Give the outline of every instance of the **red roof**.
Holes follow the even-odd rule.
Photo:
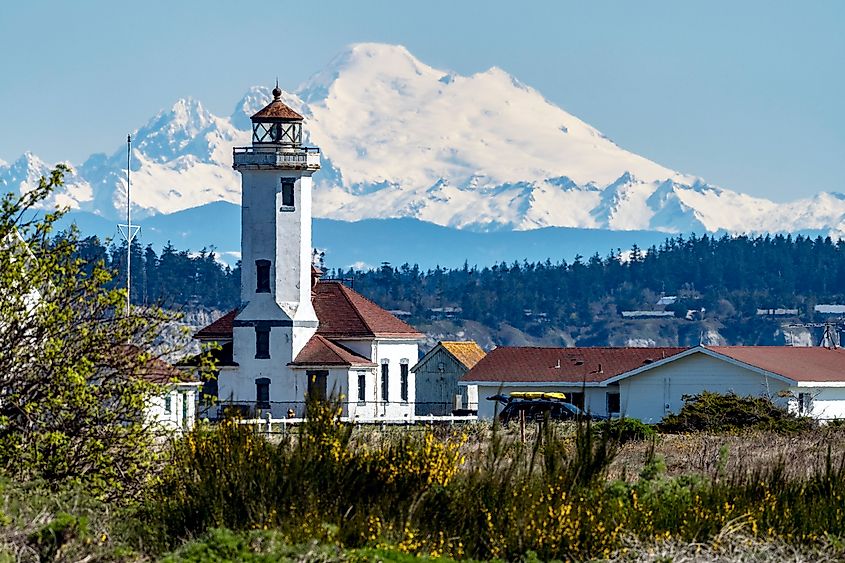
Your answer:
[[[203,328],[194,334],[194,338],[201,340],[215,340],[219,339],[223,340],[232,338],[233,330],[233,322],[238,313],[238,308],[230,311],[207,326]]]
[[[312,300],[319,322],[317,333],[332,339],[391,337],[414,339],[424,338],[422,334],[384,309],[343,284],[335,281],[322,281],[316,284]]]
[[[273,91],[274,99],[266,106],[251,117],[251,121],[266,121],[297,120],[302,121],[303,117],[281,101],[281,91],[277,86]]]
[[[175,367],[169,363],[157,357],[149,356],[144,359],[142,364],[137,357],[142,354],[142,350],[134,344],[118,346],[115,350],[126,363],[123,367],[128,368],[136,368],[135,375],[142,379],[151,383],[160,384],[166,384],[180,382],[191,382],[195,380],[190,375]]]
[[[796,381],[824,382],[839,381],[845,381],[845,348],[831,349],[820,347],[760,346],[714,346],[707,349],[725,356]]]
[[[462,381],[569,383],[597,383],[637,368],[679,353],[687,349],[679,347],[649,348],[621,348],[599,347],[574,348],[500,347],[491,351],[461,378]]]
[[[332,366],[362,366],[371,367],[376,366],[369,359],[354,352],[318,334],[314,334],[290,365],[299,366],[309,365]]]
[[[425,337],[415,329],[376,304],[339,282],[333,281],[318,281],[312,293],[312,302],[319,321],[317,333],[330,339],[389,338],[421,339]],[[232,323],[238,312],[236,308],[197,332],[193,337],[202,340],[223,340],[232,338]]]

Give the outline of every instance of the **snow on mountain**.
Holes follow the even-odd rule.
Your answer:
[[[38,186],[41,177],[48,177],[52,167],[30,152],[26,152],[14,162],[10,163],[0,162],[0,193],[14,192],[22,195]],[[88,182],[74,171],[65,176],[65,186],[53,194],[45,204],[49,207],[59,206],[80,209],[80,202],[89,201],[93,196],[92,188]]]
[[[190,99],[179,99],[169,110],[161,111],[132,136],[132,201],[141,216],[157,212],[170,213],[216,201],[240,202],[240,179],[232,168],[232,146],[249,142],[249,133],[236,129],[229,120],[212,115],[198,100]],[[126,183],[126,149],[125,145],[109,156],[102,154],[92,155],[80,168],[80,172],[97,189],[95,198],[80,208],[106,216],[125,213]]]
[[[411,217],[440,225],[473,230],[527,230],[550,226],[626,230],[762,232],[813,229],[845,234],[845,195],[822,193],[808,199],[780,204],[709,185],[700,179],[682,174],[620,148],[594,128],[544,99],[542,95],[496,67],[469,77],[427,66],[401,46],[369,43],[350,46],[295,91],[283,93],[283,101],[306,117],[306,143],[322,148],[322,169],[315,177],[315,215],[344,220]],[[231,168],[231,147],[250,144],[250,117],[271,99],[269,86],[250,87],[229,117],[214,116],[197,100],[183,99],[156,115],[133,135],[132,165],[133,211],[139,216],[180,211],[218,201],[240,202],[240,178]],[[65,190],[50,201],[113,219],[125,213],[125,144],[110,155],[93,154],[68,181]],[[50,168],[29,152],[12,164],[0,164],[0,189],[23,190]]]

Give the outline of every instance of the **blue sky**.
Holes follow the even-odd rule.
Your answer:
[[[129,132],[180,97],[193,95],[218,115],[228,115],[249,85],[272,82],[278,74],[283,87],[293,89],[349,43],[364,41],[400,43],[427,64],[468,74],[498,65],[544,94],[548,99],[601,130],[621,146],[670,167],[738,191],[782,201],[822,191],[845,191],[845,32],[845,2],[720,1],[696,2],[661,1],[575,2],[421,1],[215,2],[145,0],[136,2],[18,0],[0,5],[0,158],[11,162],[27,149],[50,161],[66,159],[79,163],[92,152],[113,152]]]

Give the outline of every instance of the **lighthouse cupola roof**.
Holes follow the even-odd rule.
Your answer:
[[[278,87],[278,81],[272,92],[273,100],[267,105],[252,116],[251,120],[253,124],[253,145],[270,145],[297,146],[301,144],[303,116],[295,111],[281,100],[282,90]]]

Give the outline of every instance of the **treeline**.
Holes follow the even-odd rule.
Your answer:
[[[144,247],[134,240],[131,247],[132,302],[138,304],[158,304],[170,308],[188,308],[197,307],[221,309],[233,309],[240,301],[240,265],[232,268],[220,262],[214,250],[204,249],[195,253],[185,250],[178,250],[169,242],[158,255],[150,244]],[[105,245],[96,236],[80,240],[78,256],[91,265],[100,261],[116,273],[111,283],[112,286],[126,287],[126,243],[119,245],[112,243]]]
[[[437,268],[425,270],[409,264],[398,266],[387,264],[371,271],[329,270],[326,278],[345,279],[358,291],[386,308],[408,311],[413,320],[432,316],[432,309],[460,308],[460,317],[490,325],[505,320],[520,329],[541,321],[561,325],[584,325],[601,318],[617,317],[622,310],[652,309],[661,295],[677,295],[677,301],[666,308],[682,314],[694,308],[723,319],[752,316],[758,308],[799,308],[804,316],[811,319],[813,304],[828,302],[845,303],[845,241],[801,236],[694,236],[669,238],[659,246],[612,251],[606,256],[577,257],[571,261],[499,264],[488,267]],[[176,249],[169,243],[158,256],[152,247],[132,244],[132,296],[135,303],[161,302],[171,306],[231,308],[239,303],[240,267],[231,268],[221,263],[213,250],[204,249],[196,253]],[[79,254],[86,260],[102,260],[120,273],[113,283],[125,284],[125,246],[105,246],[96,238],[83,239]]]
[[[618,317],[622,310],[652,309],[661,295],[676,295],[678,300],[666,308],[684,315],[688,310],[705,311],[722,319],[754,316],[757,308],[798,307],[804,316],[812,317],[813,304],[825,302],[845,303],[845,241],[801,236],[719,236],[670,237],[660,245],[645,249],[634,247],[625,253],[617,249],[602,258],[598,253],[587,259],[578,255],[572,262],[506,263],[480,268],[465,264],[463,268],[422,271],[414,266],[393,267],[387,264],[370,272],[333,271],[332,276],[354,279],[355,289],[388,308],[407,310],[415,317],[432,316],[432,309],[459,307],[461,317],[490,325],[505,320],[520,329],[537,323],[538,319],[561,326],[589,324],[599,318]]]

